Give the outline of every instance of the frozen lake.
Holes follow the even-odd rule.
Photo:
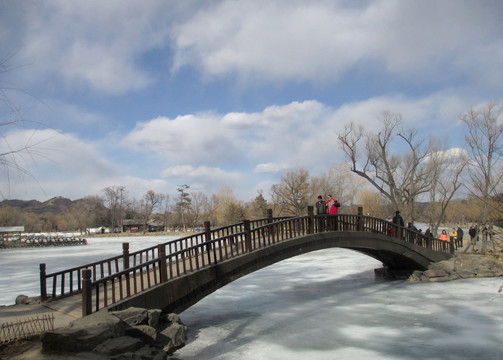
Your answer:
[[[48,274],[61,270],[93,262],[122,254],[122,242],[129,242],[131,252],[146,248],[178,238],[180,236],[140,236],[136,237],[117,237],[91,238],[87,239],[89,245],[77,246],[48,247],[17,249],[0,249],[0,267],[1,271],[0,280],[0,305],[13,305],[16,297],[21,294],[32,296],[40,296],[39,263],[46,263]]]
[[[327,249],[288,259],[246,276],[220,289],[181,314],[182,321],[189,326],[189,338],[185,347],[173,355],[180,359],[238,359],[242,360],[315,359],[502,359],[503,309],[503,294],[496,292],[503,283],[501,278],[468,279],[444,283],[418,283],[375,279],[373,270],[382,264],[366,255],[343,249]],[[116,255],[122,251],[122,242],[129,242],[132,251],[162,243],[176,237],[90,238],[89,245],[85,246],[0,251],[0,294],[1,304],[12,304],[19,293],[34,296],[39,294],[38,263],[45,262],[50,272]]]

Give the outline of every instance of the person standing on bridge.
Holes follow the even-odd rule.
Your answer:
[[[327,213],[327,206],[325,202],[324,202],[322,197],[320,194],[316,203],[316,214],[319,215],[326,215]],[[323,232],[325,229],[324,222],[325,224],[325,218],[326,217],[322,216],[318,218],[318,232]]]
[[[404,227],[404,221],[400,214],[400,212],[398,209],[395,213],[395,215],[392,220],[392,221],[396,226],[396,232],[397,237],[401,239],[402,237],[402,227]]]
[[[326,207],[328,214],[333,215],[337,215],[338,213],[338,209],[340,206],[339,202],[334,198],[330,195],[327,195]],[[337,216],[333,219],[329,218],[328,222],[332,224],[329,225],[329,230],[337,230]]]

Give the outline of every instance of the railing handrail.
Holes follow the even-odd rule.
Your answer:
[[[41,274],[41,282],[53,278],[53,289],[52,294],[56,295],[55,285],[56,284],[55,277],[63,277],[67,274],[73,278],[72,274],[89,268],[102,267],[113,262],[120,260],[125,255],[119,255],[112,257],[94,262],[85,264],[51,273],[47,273]],[[201,244],[206,242],[205,233],[203,232],[184,236],[159,244],[167,247],[173,244],[183,244],[195,239],[197,244]],[[242,229],[244,222],[238,222],[238,223],[222,226],[216,228],[210,229],[210,232],[212,239],[214,234],[228,230]],[[128,253],[128,258],[135,261],[136,257],[151,252],[155,253],[159,245],[155,245],[150,247],[138,250],[134,252]],[[251,221],[252,224],[258,224],[263,222],[276,221],[276,219],[283,219],[286,217],[280,217],[276,218],[272,217],[267,217],[254,220]],[[62,290],[60,296],[69,295],[74,292],[76,293],[80,291],[80,286],[74,291],[70,289],[70,293],[65,293],[62,284]],[[41,297],[46,298],[48,294],[44,294],[41,285]],[[146,254],[146,261],[148,261],[148,257]],[[153,258],[157,258],[159,256],[153,256]],[[200,243],[196,241],[200,239]],[[77,277],[78,280],[80,274]]]

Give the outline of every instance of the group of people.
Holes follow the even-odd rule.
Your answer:
[[[318,215],[329,214],[333,215],[338,214],[338,208],[340,207],[340,203],[338,202],[336,198],[334,198],[330,195],[328,195],[326,201],[324,201],[322,196],[320,195],[318,198],[316,205],[316,214]]]
[[[450,233],[451,234],[447,234],[447,230],[443,229],[440,236],[440,240],[447,242],[452,241],[454,244],[456,249],[463,247],[463,238],[464,234],[463,230],[459,227],[457,229],[453,227]]]
[[[316,204],[316,215],[325,215],[327,214],[334,215],[338,214],[338,209],[340,206],[340,204],[335,197],[334,199],[331,195],[328,195],[326,200],[323,200],[323,196],[319,195]],[[332,230],[337,230],[337,218],[331,219],[325,219],[319,218],[318,225],[319,231],[325,231],[325,229]]]
[[[325,201],[321,195],[317,197],[316,208],[316,215],[323,215],[329,214],[333,215],[338,214],[338,210],[341,204],[329,194]],[[452,241],[456,249],[463,247],[463,242],[464,232],[459,226],[458,228],[453,228],[448,235],[447,230],[443,229],[440,236],[440,240],[445,241],[445,247],[451,241]],[[404,226],[404,221],[400,214],[401,213],[397,210],[392,220],[394,224],[398,225],[398,229]],[[478,233],[478,228],[471,226],[469,232],[472,245],[475,237]],[[422,232],[409,222],[407,227],[409,230],[413,230],[417,232]],[[326,227],[324,219],[320,219],[320,223],[318,225],[322,231]],[[426,236],[433,238],[433,235],[429,228],[425,232]],[[391,234],[394,236],[397,234]]]

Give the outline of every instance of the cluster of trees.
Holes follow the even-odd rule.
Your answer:
[[[338,137],[342,148],[351,165],[351,171],[363,179],[376,191],[386,204],[401,211],[412,223],[419,219],[419,200],[428,204],[422,213],[422,221],[438,226],[441,222],[446,221],[452,211],[451,202],[462,188],[472,209],[478,210],[468,218],[484,223],[489,220],[501,220],[501,179],[503,175],[502,157],[503,153],[503,111],[499,101],[495,101],[478,108],[471,108],[459,117],[466,128],[465,137],[465,149],[448,149],[444,143],[433,135],[426,137],[419,136],[416,129],[408,129],[403,126],[400,114],[384,112],[379,119],[381,124],[377,131],[369,130],[350,122],[339,132]],[[465,210],[457,208],[466,220]]]

